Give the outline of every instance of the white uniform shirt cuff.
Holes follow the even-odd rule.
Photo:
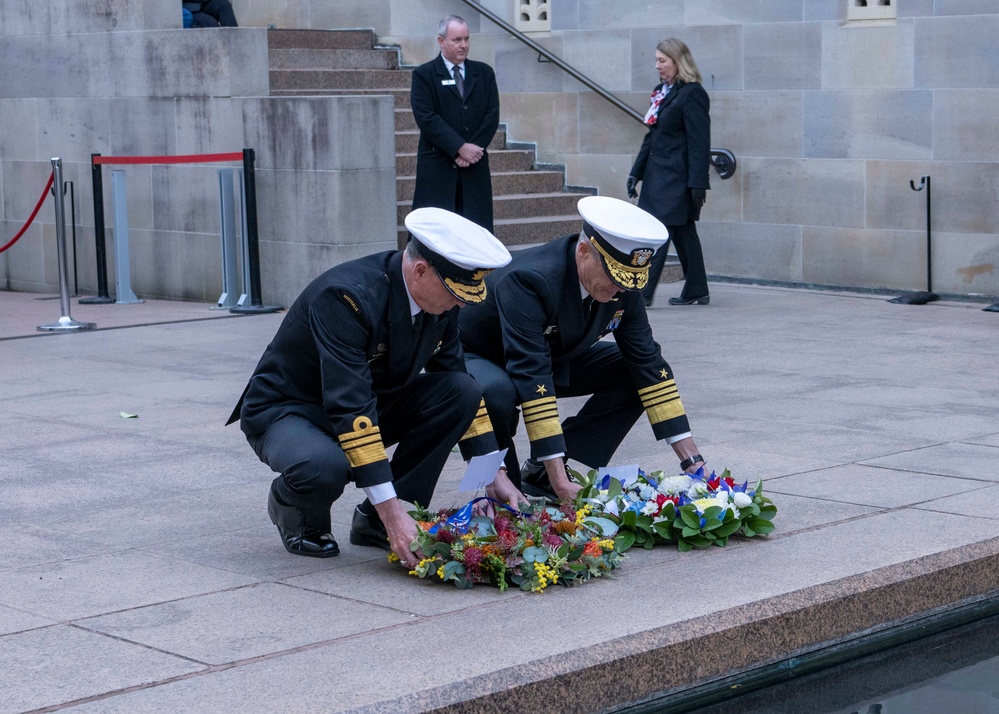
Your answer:
[[[373,506],[396,497],[397,495],[392,482],[387,482],[369,487],[362,487],[369,501]]]
[[[681,440],[692,437],[692,433],[688,431],[688,432],[666,438],[667,443],[671,445]]]

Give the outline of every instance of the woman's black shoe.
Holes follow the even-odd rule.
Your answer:
[[[710,298],[708,295],[700,297],[687,299],[680,297],[669,298],[668,303],[671,305],[687,305],[694,304],[705,305],[709,304]]]

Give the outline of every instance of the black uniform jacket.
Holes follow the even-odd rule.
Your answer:
[[[641,292],[621,292],[615,300],[595,304],[589,319],[584,313],[583,300],[574,256],[578,235],[573,234],[530,249],[514,252],[512,263],[487,277],[488,297],[483,303],[464,307],[459,319],[461,339],[466,350],[505,367],[515,386],[531,445],[532,457],[543,456],[566,451],[556,407],[556,384],[568,382],[569,360],[590,348],[600,338],[611,332],[630,369],[632,378],[658,440],[689,431],[689,425],[670,369],[654,339]],[[600,374],[593,374],[591,379],[600,380]]]
[[[684,83],[679,80],[663,100],[656,124],[649,128],[630,173],[642,182],[638,206],[655,216],[666,226],[682,225],[699,219],[700,208],[692,204],[689,188],[709,189],[710,137],[709,98],[699,82]],[[661,83],[653,91],[660,91]]]
[[[442,57],[438,55],[435,59],[418,67],[413,73],[410,101],[420,133],[417,162],[417,172],[413,208],[436,207],[454,211],[456,184],[461,171],[464,217],[493,231],[491,182],[487,151],[478,162],[466,168],[459,168],[454,162],[463,143],[472,143],[485,149],[493,139],[499,124],[499,98],[494,72],[488,64],[465,59],[464,99],[459,95],[452,76],[448,71]]]
[[[316,278],[295,301],[263,355],[228,423],[240,419],[242,430],[249,435],[262,433],[274,422],[290,413],[304,417],[337,437],[351,464],[356,485],[362,488],[393,480],[378,426],[378,402],[390,400],[422,371],[466,371],[457,331],[457,307],[439,316],[425,314],[420,331],[413,324],[401,269],[402,252],[384,252],[338,265]],[[462,441],[472,454],[483,454],[498,448],[483,406]]]

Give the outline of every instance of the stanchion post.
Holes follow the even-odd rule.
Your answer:
[[[71,311],[68,282],[67,249],[65,218],[65,211],[62,175],[62,159],[57,157],[50,160],[53,168],[57,242],[58,269],[60,288],[60,301],[62,313],[57,323],[37,326],[39,331],[77,331],[90,329],[97,327],[95,323],[76,322],[71,316]]]
[[[931,216],[931,177],[927,175],[922,177],[921,184],[917,187],[914,182],[910,180],[910,188],[914,191],[926,191],[926,214],[927,290],[903,294],[887,302],[901,304],[919,305],[939,300],[939,296],[932,291],[932,269]]]
[[[115,301],[109,296],[108,287],[103,190],[101,165],[94,160],[102,155],[94,152],[91,156],[92,178],[94,209],[96,262],[98,295],[79,299],[80,304],[109,304]]]
[[[284,308],[277,306],[263,306],[261,294],[260,271],[254,162],[255,158],[254,149],[244,148],[243,153],[244,176],[246,205],[246,224],[243,228],[246,234],[246,246],[250,277],[250,305],[240,305],[230,308],[230,312],[240,314],[253,314],[277,312]]]

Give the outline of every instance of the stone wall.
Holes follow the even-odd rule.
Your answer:
[[[531,36],[642,112],[656,78],[652,60],[657,40],[677,35],[691,47],[712,101],[712,145],[731,149],[740,161],[737,175],[724,183],[715,176],[700,226],[709,273],[752,279],[905,290],[925,288],[925,192],[912,192],[908,182],[932,175],[934,289],[944,293],[999,295],[999,66],[999,3],[995,0],[897,0],[897,20],[869,24],[846,23],[846,0],[551,0],[552,31]],[[624,198],[625,179],[645,130],[640,124],[604,102],[463,3],[452,0],[233,0],[241,24],[246,27],[373,28],[382,43],[400,45],[404,62],[415,65],[436,55],[436,22],[448,12],[465,16],[473,30],[472,57],[494,65],[501,91],[501,116],[513,141],[537,141],[540,161],[566,164],[569,184],[597,186],[602,194]],[[163,31],[181,24],[156,1],[111,0],[82,21],[68,0],[48,4],[1,0],[3,76],[0,80],[0,176],[6,232],[29,210],[46,169],[40,161],[52,154],[42,130],[7,118],[39,114],[37,103],[68,116],[49,131],[70,134],[88,112],[105,112],[138,81],[119,71],[102,80],[86,70],[95,56],[102,61],[155,68],[159,58],[139,55],[125,36],[141,29]],[[27,46],[52,41],[34,37],[39,27],[59,27],[51,33],[105,32],[95,46],[81,40],[60,69],[62,93],[26,106],[15,91],[44,84],[25,57],[41,60],[47,53]],[[246,124],[245,103],[234,99],[256,90],[219,84],[264,81],[258,69],[198,77],[214,89],[205,92],[176,81],[161,96],[221,93]],[[365,168],[380,176],[378,187],[389,193],[390,141]],[[81,87],[113,93],[80,113],[69,100]],[[488,0],[482,5],[513,20],[514,0]],[[31,159],[16,158],[25,144],[37,147]],[[169,100],[175,111],[184,111],[181,99]],[[320,220],[343,220],[332,210]],[[393,223],[377,214],[379,229]]]
[[[73,182],[77,200],[77,261],[81,294],[97,291],[90,155],[160,155],[237,152],[246,147],[255,149],[262,292],[265,304],[289,304],[310,279],[335,263],[395,246],[394,106],[390,96],[269,98],[266,29],[183,30],[180,12],[165,12],[163,1],[86,3],[0,1],[0,185],[4,243],[26,221],[51,171],[50,157],[63,158],[65,180]],[[109,282],[115,289],[110,169],[125,169],[127,178],[132,287],[137,296],[217,301],[222,289],[217,164],[182,166],[104,166]],[[54,211],[50,198],[23,239],[0,257],[0,289],[48,292],[58,291]]]
[[[657,78],[653,66],[654,44],[663,37],[678,36],[690,46],[712,101],[712,145],[731,149],[738,156],[739,173],[724,183],[715,176],[700,226],[709,272],[743,278],[894,289],[925,288],[925,193],[912,192],[908,181],[932,176],[934,289],[946,293],[999,295],[999,64],[999,3],[995,0],[896,0],[897,20],[880,23],[847,23],[847,0],[550,0],[552,31],[531,36],[643,113]],[[284,26],[373,27],[383,43],[401,45],[404,62],[414,65],[435,56],[435,22],[448,12],[465,16],[473,32],[471,56],[494,65],[501,91],[501,120],[509,124],[511,140],[536,141],[541,160],[566,164],[569,183],[597,186],[602,194],[624,198],[625,179],[643,135],[643,128],[527,49],[462,2],[435,0],[304,1],[234,0],[246,22]],[[488,0],[482,4],[512,22],[514,0]]]

